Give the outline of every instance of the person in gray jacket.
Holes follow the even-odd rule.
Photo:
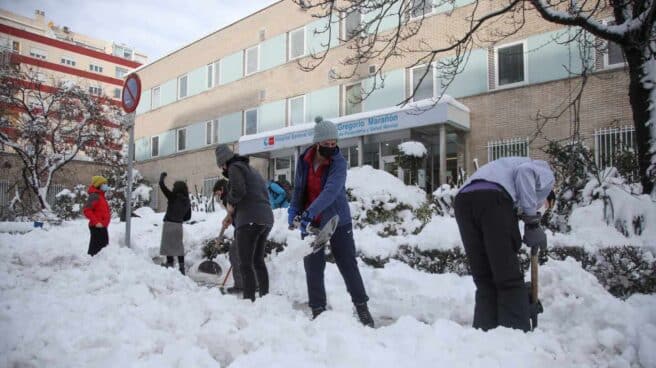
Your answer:
[[[223,176],[229,179],[227,198],[228,216],[224,222],[224,226],[232,223],[235,229],[235,240],[238,253],[243,287],[243,298],[255,301],[255,287],[259,286],[260,297],[268,293],[269,287],[268,273],[264,260],[266,239],[273,225],[273,212],[270,205],[266,183],[260,174],[249,165],[249,159],[233,153],[227,145],[219,145],[215,151],[217,166],[223,170]]]
[[[524,241],[530,248],[546,249],[546,235],[540,224],[541,215],[538,211],[552,191],[554,184],[554,174],[546,162],[523,157],[509,157],[493,161],[479,168],[465,183],[456,196],[454,207],[461,237],[469,262],[476,289],[473,327],[488,330],[501,326],[530,331],[528,294],[525,287],[523,271],[520,266],[518,255],[522,240],[518,225],[518,214],[524,222]]]

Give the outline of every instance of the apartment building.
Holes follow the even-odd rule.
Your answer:
[[[292,179],[297,156],[311,142],[313,118],[320,115],[337,123],[340,135],[340,147],[350,166],[370,165],[403,176],[394,164],[397,144],[409,140],[420,141],[428,148],[428,155],[418,184],[428,190],[453,180],[462,172],[472,173],[476,165],[507,155],[544,156],[539,149],[547,143],[541,139],[529,140],[537,128],[536,115],[552,113],[563,106],[578,80],[571,73],[581,69],[583,58],[592,57],[595,77],[588,80],[580,111],[581,130],[588,145],[594,148],[602,161],[616,142],[631,142],[633,135],[628,97],[628,75],[621,52],[612,44],[603,52],[582,53],[577,44],[560,42],[576,31],[543,21],[537,14],[528,11],[525,28],[496,44],[481,43],[471,53],[463,70],[446,90],[442,91],[435,64],[414,66],[418,56],[406,55],[389,61],[384,68],[384,86],[359,103],[356,97],[374,81],[367,68],[347,82],[333,77],[342,57],[351,51],[338,41],[337,32],[319,33],[329,21],[324,18],[318,19],[288,0],[282,0],[185,46],[138,70],[144,86],[136,120],[136,165],[147,178],[155,180],[161,171],[188,182],[192,190],[208,193],[218,174],[213,153],[216,144],[229,143],[241,154],[250,156],[252,161],[267,177]],[[420,36],[439,46],[449,43],[448,35],[466,29],[474,0],[456,0],[453,10],[433,5],[420,11],[426,12]],[[565,114],[542,128],[545,135],[554,139],[568,137],[571,119]],[[324,49],[329,40],[332,47],[326,61],[310,72],[301,71],[297,62]],[[357,19],[332,26],[343,33],[372,14],[364,14]],[[410,105],[398,106],[416,87],[417,91]],[[417,87],[419,78],[427,69],[429,76]],[[392,29],[394,22],[383,22],[383,28]],[[444,91],[445,97],[435,101]]]
[[[45,89],[63,82],[71,82],[81,86],[94,95],[107,97],[116,104],[120,103],[120,96],[124,77],[131,71],[147,62],[147,57],[133,48],[119,43],[92,38],[75,32],[68,27],[59,25],[48,19],[43,11],[36,10],[33,18],[22,16],[0,8],[0,52],[3,56],[3,62],[16,64],[23,68],[32,68],[43,83]],[[78,184],[86,184],[91,176],[99,172],[98,164],[83,159],[74,161],[67,165],[56,179],[49,192],[50,202],[59,190]],[[20,177],[21,164],[16,156],[8,152],[0,152],[0,164],[3,168],[0,172],[0,207],[7,204],[9,187]]]

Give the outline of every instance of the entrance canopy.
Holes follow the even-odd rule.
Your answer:
[[[447,124],[464,131],[468,131],[470,127],[469,108],[449,96],[445,95],[438,101],[431,99],[423,100],[400,107],[393,107],[328,119],[337,125],[339,139],[356,137],[382,133],[423,126]],[[276,151],[282,149],[312,144],[314,123],[306,123],[255,134],[242,136],[239,140],[238,151],[240,155],[247,155],[265,152]]]

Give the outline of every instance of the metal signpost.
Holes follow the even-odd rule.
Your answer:
[[[123,86],[121,102],[124,110],[128,115],[127,123],[129,130],[128,160],[127,177],[127,187],[125,195],[126,207],[126,226],[125,241],[128,248],[132,245],[130,243],[132,208],[131,210],[132,200],[132,183],[134,147],[134,133],[135,111],[139,103],[141,92],[141,82],[139,76],[135,73],[128,75]]]

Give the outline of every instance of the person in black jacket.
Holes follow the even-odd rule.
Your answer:
[[[168,201],[166,213],[163,220],[164,221],[161,241],[160,254],[167,257],[166,267],[173,267],[174,263],[174,257],[177,256],[180,271],[184,276],[185,272],[184,257],[183,232],[182,222],[191,219],[191,205],[187,185],[181,181],[176,181],[173,186],[173,191],[169,190],[164,183],[167,173],[163,172],[160,176],[159,184],[160,188]]]

